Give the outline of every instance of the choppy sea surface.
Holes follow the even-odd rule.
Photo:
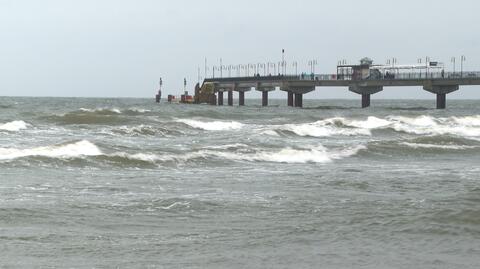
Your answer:
[[[205,105],[154,104],[151,99],[14,98],[0,97],[0,268],[480,268],[480,101],[448,101],[448,110],[434,110],[434,100],[372,100],[372,108],[359,109],[360,100],[306,100],[304,109],[288,108],[283,100],[271,100],[271,106],[262,108],[259,100],[247,100],[247,107],[216,107]]]

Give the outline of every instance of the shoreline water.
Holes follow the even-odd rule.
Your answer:
[[[304,100],[312,108],[298,109],[286,107],[285,100],[273,100],[271,107],[261,108],[261,99],[244,107],[223,107],[155,104],[153,99],[45,98],[39,106],[38,98],[0,98],[0,265],[7,267],[124,267],[132,268],[159,267],[188,268],[263,267],[339,268],[354,267],[382,268],[443,267],[477,268],[480,263],[477,242],[480,235],[480,216],[478,179],[480,156],[480,101],[450,101],[447,110],[435,110],[433,100],[377,100],[370,109],[358,109],[358,100]]]

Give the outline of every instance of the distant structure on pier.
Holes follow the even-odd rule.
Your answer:
[[[163,82],[161,77],[160,79],[159,82],[159,89],[156,95],[156,103],[160,103],[162,91],[161,90]]]
[[[266,75],[262,76],[257,72],[252,76],[243,76],[219,78],[208,78],[204,80],[202,85],[197,84],[195,91],[194,103],[207,103],[213,105],[223,105],[224,97],[224,92],[227,92],[227,99],[228,105],[233,106],[233,92],[238,92],[238,104],[241,106],[245,105],[245,93],[254,89],[262,92],[262,106],[268,106],[268,93],[277,89],[287,92],[287,106],[303,107],[303,95],[313,91],[318,87],[348,87],[349,91],[359,94],[362,100],[361,104],[363,108],[369,107],[371,95],[382,91],[384,87],[401,86],[421,86],[425,90],[436,95],[438,109],[446,109],[446,95],[459,89],[460,85],[480,85],[480,72],[464,72],[462,67],[462,72],[445,72],[444,64],[426,59],[424,64],[420,63],[413,65],[397,65],[395,58],[383,65],[375,65],[370,58],[363,58],[358,65],[348,65],[344,63],[339,63],[336,74],[315,74],[312,69],[311,74],[289,75]]]

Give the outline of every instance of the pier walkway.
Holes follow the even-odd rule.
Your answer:
[[[218,105],[223,105],[223,93],[227,91],[228,97],[228,105],[233,105],[233,92],[239,92],[239,105],[245,105],[245,93],[253,89],[262,92],[262,106],[268,106],[268,92],[278,89],[287,92],[287,105],[297,107],[303,107],[303,95],[313,91],[318,87],[347,87],[349,91],[359,94],[362,98],[362,107],[369,107],[371,95],[380,92],[386,87],[420,86],[425,90],[436,95],[438,109],[442,109],[446,108],[446,95],[452,92],[459,90],[460,86],[469,85],[480,85],[480,72],[442,72],[431,72],[388,73],[384,74],[371,72],[364,76],[357,75],[353,72],[330,74],[324,74],[261,76],[237,77],[211,78],[205,79],[203,83],[213,84],[215,94],[217,94]]]

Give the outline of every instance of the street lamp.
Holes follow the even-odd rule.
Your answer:
[[[310,65],[311,73],[314,74],[315,74],[315,67],[318,63],[317,60],[313,59],[314,60],[310,60],[308,63],[309,67]]]
[[[220,77],[223,78],[223,71],[224,67],[222,63],[222,58],[220,58]]]
[[[257,66],[258,66],[257,69],[259,73],[261,68],[262,70],[263,68],[264,74],[264,76],[266,76],[266,72],[265,63],[258,63]]]
[[[207,58],[205,58],[205,62],[204,65],[205,71],[204,69],[205,73],[205,78],[207,78],[208,67],[207,66]]]
[[[215,71],[221,71],[221,68],[216,66],[213,66],[213,70],[212,68],[213,72],[213,78],[215,78]]]
[[[270,75],[270,67],[273,67],[274,68],[274,72],[273,72],[275,76],[276,72],[276,64],[275,63],[269,62],[267,68],[268,66],[268,72]]]
[[[463,64],[466,60],[466,57],[462,55],[461,58],[461,77],[463,77]]]
[[[201,77],[200,74],[200,67],[198,67],[198,84],[200,84]]]
[[[453,72],[455,75],[456,69],[456,59],[457,58],[453,57],[452,56],[451,61],[453,64]]]
[[[298,73],[298,62],[296,61],[294,61],[292,65],[295,69],[295,74],[297,77]]]
[[[430,57],[426,56],[428,57],[425,57],[425,78],[428,78],[428,66],[430,63]]]

